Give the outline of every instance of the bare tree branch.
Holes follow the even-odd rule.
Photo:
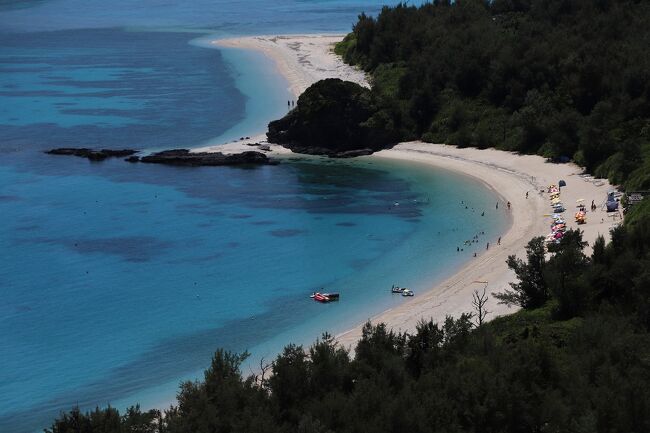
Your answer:
[[[474,306],[476,321],[476,326],[479,327],[482,325],[485,320],[485,318],[490,312],[485,308],[487,301],[488,303],[489,298],[486,294],[487,283],[485,288],[484,286],[482,293],[475,289],[472,296],[473,298],[472,305]]]

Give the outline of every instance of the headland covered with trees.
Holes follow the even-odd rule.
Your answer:
[[[372,90],[338,91],[344,84],[334,81],[304,94],[296,112],[270,126],[270,140],[284,143],[300,136],[301,129],[290,125],[309,125],[319,130],[310,132],[322,140],[333,134],[337,144],[345,133],[361,147],[382,148],[386,143],[419,139],[431,142],[536,153],[557,161],[573,160],[591,173],[632,190],[650,189],[650,58],[648,51],[650,36],[650,3],[637,0],[465,0],[456,2],[438,1],[418,7],[405,5],[384,8],[377,18],[362,14],[349,35],[335,49],[348,62],[362,68],[371,75]],[[345,129],[331,129],[332,113]],[[369,130],[374,140],[368,143],[357,138],[368,136]],[[327,111],[335,105],[345,106],[346,110]],[[317,121],[322,110],[329,122]],[[347,115],[351,112],[364,114],[362,119]],[[285,136],[278,134],[277,129],[287,129]],[[341,94],[350,94],[343,104]]]
[[[307,348],[289,344],[258,376],[243,377],[240,368],[246,356],[218,349],[202,380],[180,384],[178,404],[166,410],[141,411],[137,405],[121,413],[110,406],[85,413],[75,409],[54,421],[48,431],[102,433],[143,432],[160,433],[259,432],[650,432],[650,199],[632,207],[623,224],[612,231],[609,245],[600,237],[587,257],[580,231],[569,231],[547,256],[541,238],[531,239],[525,256],[507,260],[518,279],[510,288],[489,296],[521,307],[520,312],[486,322],[479,292],[476,310],[440,323],[422,322],[413,334],[395,333],[381,324],[367,324],[352,356],[327,334]],[[372,74],[373,90],[340,92],[322,86],[350,86],[333,80],[305,92],[299,107],[272,130],[280,139],[298,142],[313,132],[299,125],[326,108],[332,117],[320,124],[325,129],[349,109],[357,113],[337,133],[361,137],[417,138],[466,146],[496,147],[558,158],[569,157],[593,172],[637,190],[650,187],[650,37],[650,3],[639,1],[582,0],[460,1],[385,8],[376,19],[363,15],[337,50],[349,61],[360,65]],[[337,136],[337,152],[349,150],[344,136]],[[345,99],[330,104],[323,94]]]
[[[650,56],[648,52],[650,37],[650,3],[636,0],[498,0],[487,2],[470,0],[453,2],[439,1],[417,8],[403,5],[384,9],[377,19],[361,15],[353,31],[337,49],[347,61],[357,64],[372,74],[374,91],[380,101],[385,101],[379,115],[403,137],[462,146],[490,147],[539,154],[552,158],[568,157],[598,177],[609,178],[613,184],[625,184],[632,189],[650,189]]]

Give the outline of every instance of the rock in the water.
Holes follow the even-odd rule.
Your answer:
[[[365,148],[363,149],[359,149],[346,151],[337,153],[333,155],[334,157],[343,158],[349,158],[359,156],[371,155],[374,151],[374,150],[369,148]]]
[[[135,163],[140,161],[140,158],[137,156],[131,156],[125,159],[126,162]]]
[[[69,155],[87,158],[87,159],[95,161],[100,161],[110,157],[124,157],[132,155],[138,152],[137,150],[127,149],[116,150],[110,149],[101,149],[101,150],[85,148],[56,148],[47,151],[44,153],[55,155]]]
[[[236,154],[232,154],[226,155],[219,152],[210,153],[206,152],[199,152],[193,153],[186,149],[175,149],[156,153],[140,158],[140,162],[147,163],[155,163],[172,165],[195,166],[253,165],[262,164],[270,164],[274,163],[265,155],[259,152],[253,151],[247,151]]]
[[[267,137],[269,142],[279,144],[298,153],[325,155],[333,157],[349,157],[367,154],[390,147],[399,141],[399,133],[381,110],[370,91],[352,82],[346,82],[339,79],[325,79],[313,84],[300,96],[296,108],[292,110],[283,118],[269,123]]]

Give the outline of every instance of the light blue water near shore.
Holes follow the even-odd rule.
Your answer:
[[[59,146],[151,149],[195,146],[217,137],[233,138],[253,132],[286,110],[286,83],[274,74],[268,60],[247,52],[210,50],[190,42],[207,29],[220,35],[285,32],[289,23],[295,32],[346,31],[360,10],[378,11],[378,2],[193,2],[191,6],[154,1],[114,3],[59,1],[14,2],[12,9],[0,10],[0,293],[0,432],[33,432],[45,427],[58,413],[78,403],[83,409],[110,403],[122,407],[139,401],[149,405],[172,400],[180,380],[196,378],[217,346],[238,351],[249,349],[254,359],[271,358],[288,342],[311,343],[322,331],[339,332],[405,300],[387,292],[392,283],[408,285],[418,291],[445,277],[471,257],[472,249],[457,254],[456,246],[484,230],[478,250],[507,227],[503,212],[494,210],[495,195],[474,180],[414,165],[378,160],[334,161],[306,160],[253,169],[171,167],[127,164],[118,159],[95,164],[79,158],[47,156],[41,150]],[[320,287],[341,292],[342,301],[331,305],[315,304],[307,295]]]

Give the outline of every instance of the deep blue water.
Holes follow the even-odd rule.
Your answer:
[[[180,5],[161,1],[117,2],[45,1],[0,2],[0,385],[0,432],[30,432],[42,429],[60,412],[77,404],[86,409],[110,403],[119,407],[141,401],[146,407],[172,401],[180,380],[197,378],[217,347],[252,352],[252,365],[261,357],[271,359],[287,342],[310,343],[324,331],[339,332],[404,300],[387,292],[391,284],[400,283],[421,291],[449,274],[471,256],[472,250],[456,253],[456,246],[483,230],[486,239],[500,235],[507,223],[494,209],[495,195],[473,180],[419,166],[378,160],[334,161],[311,159],[252,169],[220,168],[182,168],[128,164],[118,159],[95,164],[79,158],[44,155],[41,150],[59,146],[152,149],[197,146],[209,140],[231,138],[258,130],[286,110],[286,83],[271,72],[270,62],[252,53],[209,49],[190,43],[195,37],[252,33],[346,31],[360,11],[377,12],[379,3],[367,1],[194,2]],[[307,295],[321,287],[341,292],[342,301],[334,305],[316,305]]]

